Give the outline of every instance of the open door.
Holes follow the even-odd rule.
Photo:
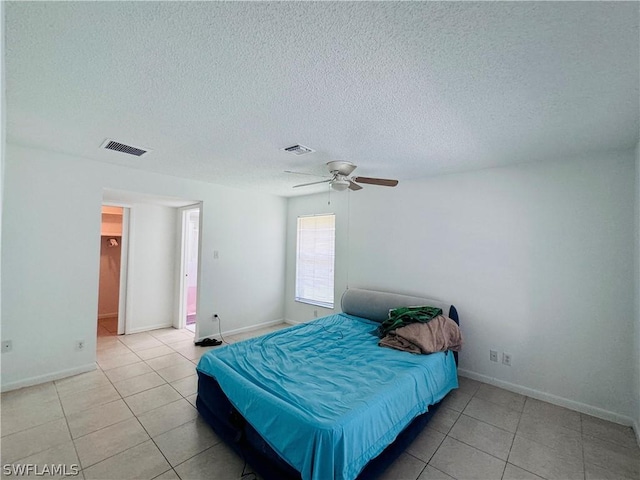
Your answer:
[[[123,207],[122,226],[122,239],[121,252],[120,275],[118,314],[118,335],[122,335],[126,333],[127,317],[127,283],[128,273],[130,226],[130,215],[131,209],[127,207]]]
[[[126,296],[129,222],[129,208],[112,205],[103,205],[102,210],[100,261],[99,295],[98,302],[98,336],[105,336],[121,334],[125,333],[126,315]]]
[[[200,206],[196,207],[189,207],[182,210],[182,243],[181,262],[180,311],[180,315],[178,328],[186,328],[194,332],[196,328],[197,312],[198,270],[200,227]]]

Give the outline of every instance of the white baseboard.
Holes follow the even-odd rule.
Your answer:
[[[223,330],[221,335],[231,335],[258,330],[264,328],[282,323],[289,323],[282,319],[277,319],[271,321],[240,328],[228,330]],[[206,336],[198,338],[197,341],[203,340],[204,338],[211,337],[215,337],[220,334],[219,331]]]
[[[103,313],[98,315],[98,319],[102,319],[107,318],[116,317],[118,316],[118,312],[113,312],[115,313]]]
[[[125,332],[127,334],[131,334],[144,332],[152,330],[160,329],[165,328],[169,328],[173,327],[173,323],[161,323],[163,324],[158,324],[147,326],[140,327],[131,329]]]
[[[638,435],[637,426],[632,418],[597,407],[561,397],[551,394],[501,380],[464,369],[458,369],[459,374],[464,377],[479,381],[540,400],[606,420],[627,426],[635,426],[636,435]]]
[[[311,321],[316,320],[316,318],[315,318],[304,321],[299,321],[288,319],[284,319],[284,323],[286,323],[290,325],[298,325],[310,322]]]
[[[4,384],[0,387],[0,391],[4,392],[35,385],[44,383],[95,370],[97,367],[94,361],[92,363],[69,369],[59,371],[43,375],[32,377],[18,381]]]

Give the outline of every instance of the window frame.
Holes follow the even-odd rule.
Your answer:
[[[335,249],[336,217],[335,213],[322,213],[324,214],[298,215],[296,223],[296,254],[295,275],[294,298],[295,302],[333,309],[335,304]],[[301,228],[301,223],[309,219],[318,219],[321,217],[332,217],[332,223],[330,243],[329,251],[323,254],[316,251],[303,253],[303,255],[310,256],[316,256],[321,255],[330,259],[330,266],[325,264],[325,271],[323,275],[314,276],[312,282],[317,282],[322,283],[323,280],[330,283],[330,289],[328,285],[324,293],[327,295],[318,295],[314,296],[302,291],[305,287],[309,289],[321,289],[321,286],[309,285],[300,284],[301,272],[301,233],[305,232]],[[323,229],[315,227],[314,232],[315,236],[313,248],[317,248],[318,232]],[[322,268],[322,261],[313,264]],[[323,240],[321,233],[319,241]]]

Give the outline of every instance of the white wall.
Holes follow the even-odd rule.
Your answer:
[[[331,196],[338,219],[336,296],[339,300],[348,275],[350,285],[433,297],[452,302],[458,307],[466,343],[460,357],[460,367],[469,375],[614,420],[629,422],[634,408],[633,373],[633,282],[634,220],[634,160],[631,152],[558,163],[532,164],[401,182],[396,189],[368,186],[363,191]],[[314,307],[294,303],[292,293],[295,270],[295,220],[297,215],[326,212],[327,194],[289,199],[288,213],[286,319],[296,322],[311,318]],[[512,367],[489,362],[489,349],[512,353]],[[347,201],[351,202],[349,223],[346,218]],[[347,248],[346,223],[351,230]]]
[[[634,421],[635,432],[640,444],[640,140],[635,148],[635,221],[635,280],[634,284],[635,304],[635,351],[634,360],[635,370],[634,379],[632,383],[635,400]]]
[[[217,325],[207,319],[217,312],[222,317],[223,329],[230,330],[283,319],[284,254],[286,202],[283,198],[99,163],[45,151],[10,144],[7,149],[5,195],[2,236],[2,338],[13,340],[13,352],[2,355],[2,389],[9,389],[93,368],[95,348],[99,268],[99,246],[102,194],[104,188],[202,201],[202,260],[198,309],[200,336],[217,333]],[[86,349],[75,352],[75,341],[86,339]],[[65,212],[68,221],[60,222],[60,211]],[[219,250],[219,260],[213,260],[213,250]]]
[[[5,191],[4,187],[5,181],[6,130],[6,97],[5,66],[5,27],[4,16],[5,2],[0,2],[0,238],[2,235],[2,220]],[[2,242],[0,242],[0,272],[2,268]],[[1,323],[2,299],[0,294],[0,325]],[[0,291],[2,287],[1,277],[3,276],[0,274]],[[2,359],[0,356],[0,367],[1,369]]]
[[[128,293],[128,314],[126,324],[126,333],[134,333],[157,328],[169,327],[173,324],[176,310],[175,303],[177,299],[176,292],[179,287],[176,269],[178,249],[176,245],[176,225],[179,220],[178,209],[160,205],[138,203],[130,205],[130,227]]]
[[[347,284],[347,275],[348,244],[347,239],[349,196],[345,193],[331,192],[327,193],[289,198],[287,218],[286,269],[285,314],[286,320],[291,323],[303,322],[314,318],[314,312],[319,317],[329,315],[340,311],[341,296]],[[297,240],[297,217],[311,214],[335,214],[335,228],[336,232],[335,245],[335,252],[336,256],[334,274],[334,308],[332,309],[307,304],[295,301],[296,244]]]

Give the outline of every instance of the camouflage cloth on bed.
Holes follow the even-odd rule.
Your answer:
[[[442,315],[442,309],[429,306],[417,306],[415,307],[403,307],[390,310],[388,318],[382,322],[378,329],[378,334],[380,338],[385,336],[391,331],[404,326],[414,323],[426,323],[439,315]]]

